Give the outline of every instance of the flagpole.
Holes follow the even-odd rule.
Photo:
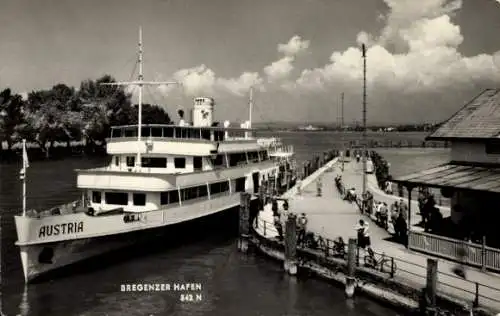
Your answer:
[[[23,210],[23,217],[27,216],[26,215],[26,173],[27,171],[26,161],[25,157],[27,157],[26,146],[26,141],[27,140],[23,139],[23,159],[22,178],[23,181],[22,186],[22,190]]]

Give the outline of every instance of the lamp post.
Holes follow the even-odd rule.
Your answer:
[[[365,44],[362,44],[363,69],[363,135],[362,133],[363,139],[363,153],[362,157],[363,161],[363,186],[362,193],[364,194],[366,193],[367,181],[366,173],[367,169],[367,146],[366,135],[367,131],[366,124],[366,48]]]

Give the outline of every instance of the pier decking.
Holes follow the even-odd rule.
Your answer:
[[[425,288],[426,280],[426,264],[428,256],[407,250],[404,245],[391,241],[391,235],[361,213],[356,205],[343,200],[336,187],[334,179],[337,174],[341,173],[346,188],[355,187],[357,192],[361,194],[362,182],[362,164],[354,161],[345,164],[343,173],[335,160],[330,162],[302,181],[302,191],[299,196],[295,187],[282,196],[289,199],[289,211],[297,214],[306,213],[308,220],[307,230],[334,241],[339,235],[345,239],[356,238],[355,226],[361,217],[370,224],[370,233],[372,249],[377,253],[383,253],[388,256],[394,257],[397,264],[397,270],[393,279],[417,288]],[[474,268],[468,268],[466,280],[457,277],[452,271],[456,263],[438,258],[438,293],[458,301],[473,302],[479,292],[479,305],[500,312],[500,274],[484,272]],[[257,229],[257,233],[268,238],[276,237],[277,233],[273,225],[273,217],[270,205],[266,205],[264,210],[259,213]],[[373,193],[375,200],[392,203],[400,197],[387,195],[379,189],[374,175],[368,175],[367,189]],[[417,202],[413,201],[411,206],[412,212],[412,226],[420,221],[420,216],[416,214],[418,209]],[[315,179],[322,177],[322,196],[317,196],[317,189]],[[449,210],[443,206],[441,210],[444,216],[448,216]],[[280,203],[281,216],[286,217]]]

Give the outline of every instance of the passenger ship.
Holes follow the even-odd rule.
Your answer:
[[[196,97],[192,111],[192,123],[181,120],[176,125],[141,125],[142,93],[139,93],[139,118],[137,126],[124,126],[112,127],[106,149],[111,158],[110,164],[104,167],[77,171],[77,186],[82,192],[82,199],[63,206],[40,212],[27,212],[24,204],[22,216],[15,216],[15,221],[22,265],[26,283],[48,272],[137,242],[137,231],[143,235],[154,234],[159,230],[171,229],[178,224],[194,221],[203,221],[224,211],[237,211],[241,192],[257,193],[261,184],[272,179],[286,179],[283,183],[274,182],[276,186],[293,181],[290,171],[295,169],[293,148],[283,145],[278,138],[260,139],[254,137],[250,119],[236,128],[232,128],[227,120],[222,126],[215,126],[213,119],[215,103],[211,97]],[[140,90],[147,83],[142,78],[142,67],[139,67],[139,80],[128,84],[138,85]],[[142,44],[139,40],[139,63],[142,63]]]

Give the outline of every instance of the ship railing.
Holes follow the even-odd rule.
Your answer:
[[[47,209],[45,210],[39,211],[35,209],[31,209],[26,212],[27,217],[35,218],[39,218],[53,216],[71,214],[77,213],[85,211],[85,206],[81,199],[78,200]]]
[[[196,140],[219,141],[227,141],[238,140],[253,139],[254,130],[246,128],[218,127],[205,127],[185,126],[158,124],[147,124],[142,126],[141,131],[141,136],[145,139],[178,139],[185,140],[189,139]],[[128,125],[126,126],[119,126],[111,127],[111,131],[107,142],[120,141],[128,138],[133,139],[137,138],[138,129],[137,125]]]
[[[295,153],[293,145],[286,145],[281,144],[277,145],[273,145],[268,148],[269,155],[277,155],[279,154],[292,155]]]

